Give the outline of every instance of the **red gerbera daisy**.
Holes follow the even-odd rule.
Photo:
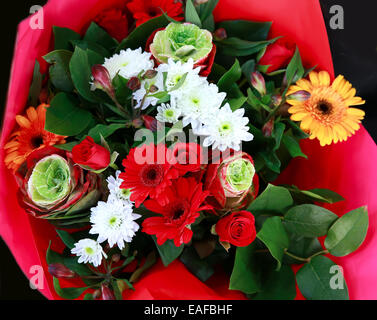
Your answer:
[[[176,143],[174,146],[172,151],[175,162],[176,162],[175,167],[180,173],[181,177],[182,176],[189,172],[197,172],[201,170],[201,166],[204,161],[204,157],[201,146],[196,143]]]
[[[152,144],[146,145],[132,149],[127,157],[123,162],[123,166],[125,167],[125,172],[120,174],[120,177],[123,181],[121,188],[127,189],[131,189],[131,193],[130,200],[135,202],[135,206],[138,207],[146,200],[148,196],[159,201],[163,206],[168,199],[164,192],[166,188],[172,184],[171,180],[179,177],[179,171],[172,166],[171,153],[163,144],[157,145]]]
[[[184,19],[180,16],[183,14],[182,3],[174,0],[132,0],[127,6],[136,21],[136,27],[143,23],[149,20],[158,16],[162,15],[162,12],[166,12],[168,16],[174,19],[179,20]]]
[[[207,205],[202,205],[209,193],[202,190],[202,184],[197,182],[194,178],[181,178],[174,182],[172,186],[165,191],[168,197],[168,201],[163,207],[156,200],[147,200],[144,204],[147,209],[153,212],[161,214],[161,217],[155,217],[147,218],[143,223],[143,232],[152,235],[156,235],[158,245],[162,245],[169,239],[174,240],[174,244],[178,247],[185,243],[187,243],[191,240],[193,233],[189,226],[200,216],[200,211],[212,209]]]

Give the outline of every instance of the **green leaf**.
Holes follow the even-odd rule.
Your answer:
[[[325,241],[325,246],[333,256],[341,257],[349,254],[357,250],[363,242],[366,236],[368,228],[369,223],[368,218],[368,212],[366,207],[361,207],[346,214],[339,218],[333,225],[330,229],[327,237]]]
[[[339,217],[327,209],[314,205],[310,204],[303,204],[292,208],[288,211],[284,218],[284,224],[288,231],[302,236],[309,237],[320,237],[326,235],[328,231],[331,226]]]
[[[236,57],[247,56],[254,54],[268,46],[269,44],[273,43],[276,39],[269,40],[263,41],[249,41],[241,39],[235,37],[231,37],[220,41],[217,41],[216,44],[219,50],[219,52],[225,55],[234,56]]]
[[[86,41],[95,43],[112,52],[118,45],[118,42],[107,33],[103,28],[99,27],[96,23],[92,22],[87,31],[84,37],[85,42]]]
[[[226,92],[228,92],[228,88],[240,79],[242,75],[242,71],[238,60],[236,58],[236,60],[230,70],[225,73],[220,79],[218,83],[219,91]]]
[[[302,152],[299,144],[296,139],[288,135],[284,135],[282,141],[285,146],[287,149],[290,155],[294,158],[298,157],[302,157],[307,159],[307,156],[303,153]]]
[[[237,37],[245,40],[252,41],[262,41],[268,38],[269,31],[271,27],[272,22],[255,22],[244,20],[231,20],[227,21],[220,22],[217,26],[217,28],[223,28],[226,30],[228,37]]]
[[[99,190],[95,189],[90,192],[83,197],[78,200],[65,214],[65,217],[70,217],[74,218],[74,215],[77,215],[78,213],[82,213],[94,206],[96,205],[101,195],[101,193]],[[80,218],[84,217],[82,216],[84,215],[79,215]]]
[[[82,48],[76,47],[73,55],[70,62],[70,69],[71,75],[74,85],[81,96],[87,100],[91,102],[97,102],[97,99],[92,90],[90,84],[92,76],[91,67],[96,64],[103,64],[103,57],[102,57],[93,51],[89,50],[84,51]]]
[[[255,66],[256,64],[254,59],[250,59],[252,60],[249,60],[242,65],[242,72],[244,76],[245,76],[249,83],[250,83],[251,79],[251,75],[255,70]]]
[[[74,239],[68,232],[62,230],[58,230],[58,228],[56,231],[63,242],[69,249],[73,249],[75,245],[76,241]]]
[[[192,0],[187,0],[186,2],[185,17],[185,21],[196,25],[201,28],[202,26],[201,20],[193,4]]]
[[[276,142],[274,149],[274,151],[278,150],[280,148],[281,140],[282,140],[285,129],[285,124],[281,122],[276,122],[278,123],[275,123],[273,132],[272,134]]]
[[[236,249],[236,253],[234,265],[233,270],[231,275],[229,289],[232,290],[238,290],[243,292],[247,294],[253,294],[261,290],[261,273],[256,259],[255,258],[255,252],[256,246],[254,241],[252,244],[246,247],[239,247]]]
[[[54,289],[59,296],[65,299],[73,300],[76,299],[84,293],[88,288],[89,287],[75,288],[61,288],[60,284],[58,279],[54,277],[53,280]]]
[[[292,197],[289,191],[285,188],[269,184],[263,193],[256,198],[251,204],[247,210],[255,214],[266,214],[281,215],[285,214],[288,209],[294,204]]]
[[[71,92],[74,89],[70,73],[69,66],[70,60],[72,56],[72,52],[65,50],[57,50],[51,52],[43,57],[50,65],[49,69],[49,73],[52,84],[59,90],[67,92]]]
[[[118,52],[123,49],[126,48],[136,49],[140,47],[145,48],[146,41],[153,32],[158,29],[166,27],[170,23],[163,14],[161,16],[151,19],[144,23],[140,25],[129,34],[120,44],[116,50]]]
[[[275,152],[271,151],[261,151],[263,152],[259,152],[259,154],[263,159],[267,167],[275,173],[280,174],[281,168],[281,162],[279,158]]]
[[[64,93],[58,93],[51,102],[49,107],[46,112],[46,118],[45,129],[50,132],[61,135],[68,136],[74,136],[82,132],[90,122],[92,118],[91,114],[87,111],[78,107],[77,108],[78,102],[72,95]]]
[[[277,261],[277,266],[276,270],[280,270],[282,261],[286,249],[288,249],[289,245],[289,238],[285,230],[280,217],[271,217],[264,222],[262,229],[258,232],[257,237],[266,245],[269,250],[271,254]]]
[[[131,276],[129,280],[130,282],[131,283],[135,283],[145,271],[152,267],[156,262],[157,261],[155,251],[151,251],[153,252],[149,253],[145,260],[144,264],[136,270],[135,271]]]
[[[263,285],[261,291],[251,298],[253,300],[293,300],[296,296],[296,289],[295,276],[290,266],[282,265],[280,271],[272,271],[268,274],[267,279]]]
[[[287,88],[289,88],[293,81],[294,82],[295,82],[303,77],[305,70],[302,64],[300,53],[298,48],[296,48],[296,51],[287,68],[286,74]]]
[[[321,245],[317,238],[309,238],[292,234],[290,234],[290,244],[288,250],[288,252],[298,257],[306,259],[319,252],[323,250]],[[285,254],[283,262],[289,264],[302,264],[303,262],[299,260],[293,258]]]
[[[299,270],[296,275],[296,278],[299,289],[306,299],[313,300],[347,300],[349,299],[347,286],[341,273],[340,269],[337,270],[336,264],[326,257],[322,256],[317,256]],[[331,288],[330,284],[335,284],[337,288]],[[341,278],[343,283],[337,283]],[[333,271],[338,272],[336,275]],[[337,277],[339,280],[335,281]],[[340,288],[342,285],[343,289]]]
[[[41,73],[40,72],[40,65],[38,61],[36,60],[34,68],[33,77],[33,79],[29,90],[28,103],[29,105],[37,107],[39,99],[39,96],[42,88],[42,84],[43,78]]]
[[[70,42],[73,40],[80,40],[81,36],[77,33],[71,29],[54,26],[53,29],[54,37],[54,41],[55,45],[54,46],[54,50],[71,50],[72,46]]]
[[[185,265],[187,269],[203,282],[207,281],[214,273],[214,269],[205,259],[201,259],[194,248],[193,247],[189,247],[185,249],[180,257],[180,261]]]
[[[54,147],[62,150],[68,151],[72,151],[73,147],[78,144],[80,143],[76,141],[72,142],[71,142],[64,144],[58,145],[54,145]]]
[[[220,0],[210,0],[205,3],[200,5],[199,4],[200,18],[202,22],[203,22],[207,20],[212,14],[219,1]]]
[[[295,200],[303,203],[307,203],[308,201],[312,201],[326,203],[330,203],[330,204],[346,200],[342,197],[342,196],[333,191],[326,189],[317,189],[305,190],[301,190],[295,186],[287,186],[287,188],[291,193]]]
[[[113,134],[118,130],[124,128],[125,128],[125,124],[113,124],[107,125],[99,124],[93,128],[89,131],[88,135],[92,137],[98,145],[101,141],[101,136],[105,139]]]
[[[161,246],[157,244],[157,240],[155,236],[152,236],[153,239],[155,243],[161,258],[164,265],[165,266],[167,266],[176,259],[180,256],[183,251],[184,247],[184,245],[179,246],[181,247],[176,247],[173,241],[172,240],[168,240],[162,245]]]
[[[99,54],[103,57],[107,57],[111,56],[110,51],[105,48],[97,43],[85,40],[73,40],[72,43],[74,47],[79,47],[84,50],[86,50],[88,49],[93,51]]]

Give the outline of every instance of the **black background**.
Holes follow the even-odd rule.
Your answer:
[[[372,0],[342,0],[320,0],[326,23],[332,51],[336,74],[343,74],[358,90],[358,95],[363,97],[368,103],[361,107],[368,113],[364,125],[377,142],[377,33],[376,1]],[[44,5],[47,1],[35,0],[31,1],[25,0],[14,0],[10,2],[3,2],[0,9],[1,19],[1,45],[0,52],[1,56],[0,65],[1,71],[0,76],[0,104],[5,106],[14,43],[18,22],[27,17],[32,5]],[[36,291],[30,289],[28,281],[20,270],[5,244],[0,238],[0,300],[24,299],[31,300],[38,300],[45,299]],[[332,16],[329,12],[332,5],[343,5],[345,16],[345,30],[332,30],[329,25],[329,21]]]

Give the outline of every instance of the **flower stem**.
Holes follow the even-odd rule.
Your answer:
[[[306,262],[304,263],[308,263],[315,257],[323,254],[327,254],[330,252],[327,250],[323,250],[318,252],[307,258],[303,258],[295,255],[287,251],[287,249],[285,249],[284,252],[287,256],[291,256],[290,257],[299,261]]]

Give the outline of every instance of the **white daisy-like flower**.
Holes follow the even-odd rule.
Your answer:
[[[146,52],[142,52],[142,49],[140,48],[133,50],[129,48],[127,50],[123,50],[118,54],[116,54],[110,58],[106,58],[103,65],[109,72],[111,79],[112,79],[119,73],[123,77],[127,79],[138,76],[140,72],[149,70],[154,68],[154,63],[151,59],[151,53]]]
[[[74,244],[76,245],[71,249],[71,253],[79,257],[78,263],[90,263],[97,268],[102,263],[102,257],[107,258],[107,256],[103,250],[101,246],[96,240],[88,239],[83,239]]]
[[[231,148],[239,152],[242,141],[249,141],[253,140],[253,135],[248,132],[249,128],[248,125],[249,121],[248,117],[244,117],[245,109],[239,109],[233,112],[228,103],[222,107],[212,119],[205,119],[203,126],[197,130],[196,134],[206,136],[203,142],[204,147],[212,146],[213,149],[218,149],[224,152],[227,148]]]
[[[146,109],[147,107],[151,105],[155,106],[159,100],[159,98],[153,96],[160,92],[164,91],[163,76],[162,72],[158,72],[154,78],[141,81],[141,87],[133,93],[133,98],[135,99],[137,103],[134,108],[140,108],[140,106],[142,110]],[[153,85],[155,90],[153,93],[148,93],[147,95],[147,89],[149,92],[149,87],[150,89]]]
[[[91,209],[91,213],[90,222],[92,223],[92,227],[90,231],[91,234],[98,234],[98,242],[101,243],[107,240],[111,248],[116,244],[121,250],[125,247],[125,242],[131,242],[136,233],[139,229],[139,225],[134,221],[142,216],[133,213],[131,202],[124,202],[112,196],[107,202],[98,202],[97,206]]]
[[[214,84],[210,84],[208,83],[203,83],[199,86],[193,86],[182,92],[175,93],[175,91],[172,92],[171,97],[172,105],[182,110],[183,120],[183,126],[187,126],[190,122],[194,130],[198,128],[205,120],[205,118],[213,119],[214,115],[217,113],[223,102],[226,96],[226,93],[219,93],[218,87]]]
[[[192,59],[189,59],[185,64],[180,61],[175,62],[171,59],[169,59],[167,64],[160,64],[157,69],[162,74],[166,73],[166,81],[165,83],[167,92],[170,92],[174,89],[183,77],[187,74],[184,82],[180,88],[176,90],[174,90],[175,92],[179,91],[181,92],[192,86],[199,86],[199,85],[207,82],[206,78],[199,76],[200,67],[194,69],[194,63]]]
[[[122,201],[126,202],[130,202],[130,197],[131,193],[130,189],[124,189],[120,188],[121,185],[123,181],[119,176],[121,172],[120,170],[117,170],[115,176],[110,176],[107,178],[109,193],[110,191],[110,196],[108,197],[114,197]]]
[[[166,123],[172,123],[172,124],[176,123],[181,115],[181,111],[176,107],[172,106],[171,105],[162,103],[161,105],[157,107],[158,114],[157,114],[156,118],[159,122]]]

